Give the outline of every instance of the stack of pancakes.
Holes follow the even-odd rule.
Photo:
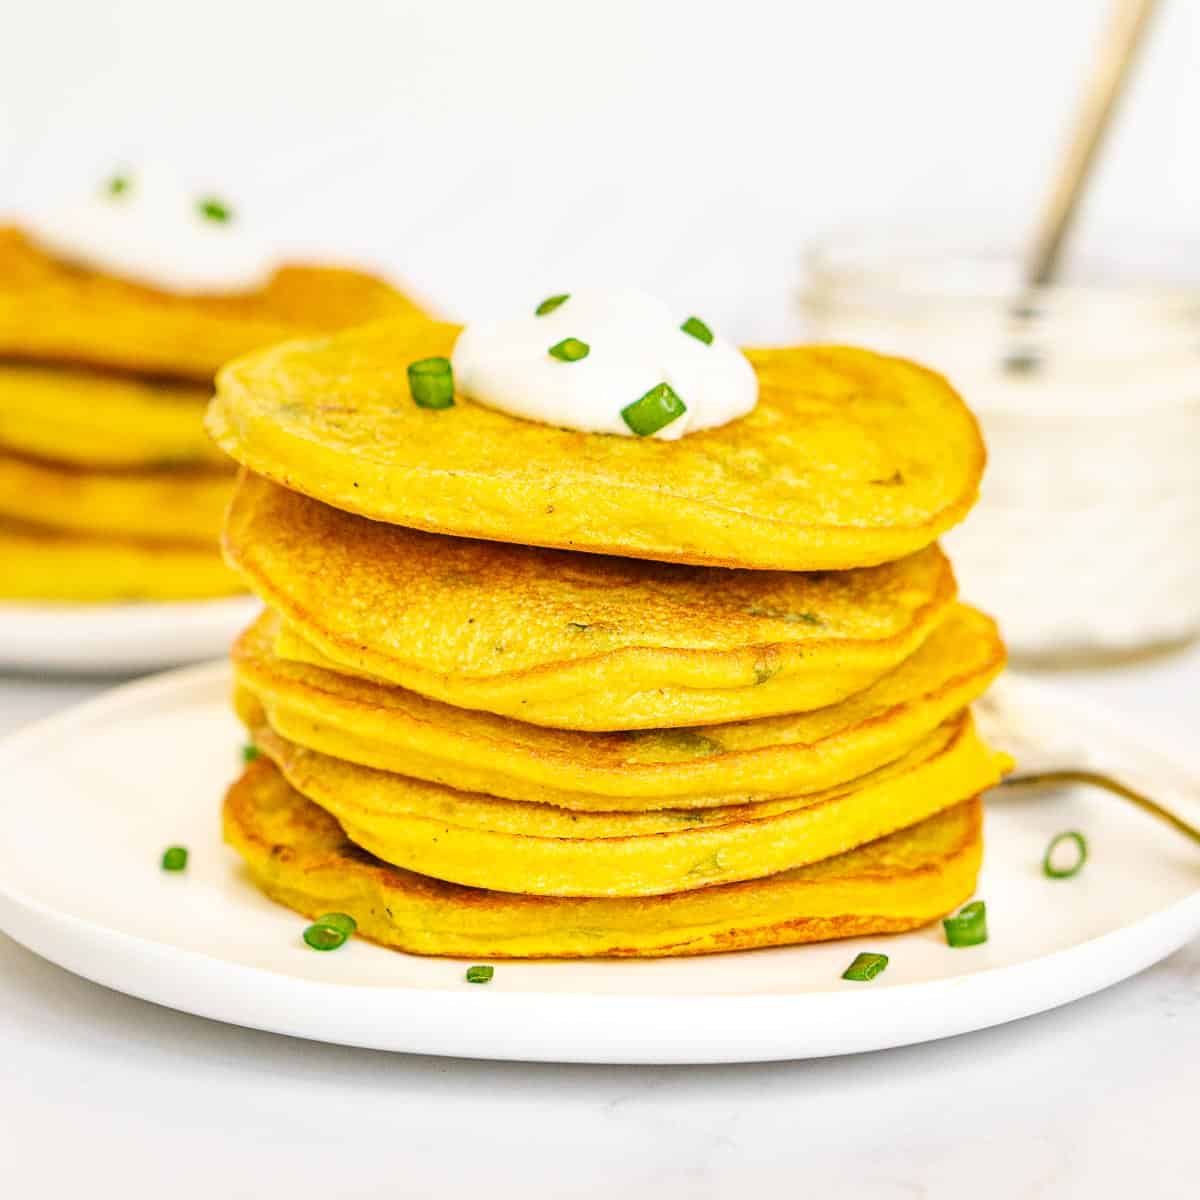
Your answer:
[[[761,398],[749,417],[672,442],[583,434],[516,419],[464,400],[436,412],[414,405],[404,377],[408,362],[451,351],[454,329],[386,323],[247,357],[222,371],[208,422],[220,446],[245,466],[224,527],[226,557],[268,607],[234,647],[238,710],[260,752],[226,796],[225,833],[266,893],[309,916],[344,910],[368,938],[415,953],[493,958],[687,954],[905,930],[937,919],[972,894],[982,852],[980,796],[1009,765],[982,741],[967,709],[1002,669],[1005,649],[990,618],[957,602],[953,574],[935,539],[974,503],[984,456],[974,420],[943,379],[910,364],[857,350],[817,348],[752,352]]]
[[[226,295],[185,296],[158,291],[58,261],[14,228],[0,228],[0,561],[0,599],[70,601],[206,598],[242,589],[217,552],[221,521],[234,470],[203,432],[203,414],[216,368],[230,357],[283,339],[335,329],[385,315],[416,312],[407,300],[382,282],[355,272],[301,267],[281,269],[261,291]]]

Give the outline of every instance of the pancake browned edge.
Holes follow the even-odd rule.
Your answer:
[[[631,899],[565,899],[502,894],[442,882],[386,865],[348,841],[334,819],[291,788],[268,760],[260,758],[228,789],[224,809],[225,839],[243,856],[254,882],[270,897],[312,919],[335,908],[355,918],[360,935],[380,944],[420,955],[501,958],[646,957],[693,955],[906,931],[934,921],[966,899],[974,889],[982,852],[982,804],[977,798],[911,828],[838,857],[764,879],[666,896]]]

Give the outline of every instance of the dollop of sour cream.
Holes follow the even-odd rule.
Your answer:
[[[224,204],[185,186],[177,176],[159,165],[124,173],[86,199],[33,214],[25,223],[32,238],[56,257],[152,287],[180,293],[235,292],[260,288],[272,274],[275,264],[267,245],[247,231]]]
[[[723,425],[749,413],[758,401],[758,381],[750,362],[735,346],[714,334],[710,343],[681,329],[684,320],[658,299],[636,290],[574,292],[550,311],[538,316],[532,308],[523,316],[470,324],[458,337],[452,357],[456,391],[477,403],[526,419],[584,432],[637,436],[621,411],[665,382],[686,406],[681,414],[650,436],[674,440],[688,433]],[[569,338],[588,347],[585,357],[562,359],[550,351]]]

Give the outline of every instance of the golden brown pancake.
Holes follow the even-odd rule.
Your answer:
[[[397,684],[458,707],[485,710],[540,725],[585,730],[656,728],[713,723],[822,707],[863,689],[912,653],[950,609],[956,588],[950,566],[936,546],[883,566],[832,573],[730,571],[531,548],[426,533],[364,520],[249,474],[242,476],[223,533],[227,559],[286,621],[276,648],[280,656]]]
[[[985,745],[965,713],[943,724],[902,758],[863,777],[821,793],[733,807],[641,813],[583,813],[467,793],[351,764],[303,749],[264,728],[254,738],[298,791],[333,815],[351,840],[385,862],[436,878],[496,891],[559,896],[640,896],[673,893],[764,876],[825,859],[914,824],[996,785],[1011,763]]]
[[[229,459],[207,437],[201,417],[212,392],[208,386],[140,380],[117,373],[0,362],[0,447],[16,454],[100,470],[227,464]]]
[[[88,470],[0,451],[0,515],[73,532],[210,543],[215,557],[224,512],[234,482],[229,471],[220,467],[106,471]]]
[[[242,590],[240,578],[225,565],[213,544],[182,540],[155,540],[65,532],[0,518],[0,601],[43,601],[81,603],[200,600],[236,594]]]
[[[281,267],[261,290],[226,294],[181,295],[151,288],[55,259],[14,227],[0,228],[0,354],[2,358],[106,367],[142,374],[195,380],[207,384],[221,364],[248,351],[295,337],[317,334],[385,317],[408,321],[425,317],[411,301],[384,282],[359,271],[301,265]]]
[[[266,758],[259,758],[227,792],[224,811],[225,839],[241,854],[255,883],[274,899],[311,919],[336,909],[354,917],[361,937],[415,954],[485,958],[646,957],[708,953],[905,931],[934,921],[966,899],[974,889],[982,851],[982,804],[973,799],[914,827],[837,857],[762,879],[649,898],[557,898],[490,892],[435,880],[381,862],[347,840],[334,819],[290,787]]]
[[[897,758],[982,693],[1004,664],[1004,650],[992,621],[973,610],[958,605],[912,657],[870,687],[836,705],[811,712],[698,728],[607,733],[583,733],[548,729],[489,714],[454,708],[403,689],[277,658],[272,648],[279,620],[268,612],[237,641],[233,655],[243,717],[252,725],[265,718],[282,737],[330,756],[472,792],[593,811],[712,807],[815,792],[846,782]]]
[[[416,407],[409,394],[405,368],[415,359],[450,354],[457,331],[452,326],[386,321],[331,337],[293,343],[248,356],[222,369],[208,427],[224,450],[253,471],[338,508],[387,523],[458,536],[700,565],[797,571],[862,567],[898,559],[927,546],[964,516],[975,499],[985,454],[974,418],[944,379],[913,364],[850,348],[816,347],[748,352],[760,380],[760,399],[753,413],[727,425],[670,441],[579,433],[519,419],[459,398],[454,407],[436,411]]]

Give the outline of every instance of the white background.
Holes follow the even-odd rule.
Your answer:
[[[1066,132],[1072,103],[1106,13],[1103,0],[601,0],[378,0],[205,0],[183,4],[162,0],[0,0],[0,213],[77,193],[125,162],[167,159],[199,187],[220,192],[287,246],[314,247],[387,265],[447,312],[466,315],[590,281],[638,282],[706,315],[743,341],[787,337],[802,245],[819,231],[849,226],[914,223],[1022,235]],[[1200,205],[1200,3],[1166,0],[1083,217],[1082,238],[1091,245],[1119,249],[1122,235],[1195,236]]]
[[[120,163],[166,158],[203,189],[219,191],[283,243],[386,265],[447,311],[464,314],[599,279],[640,283],[707,315],[744,340],[788,336],[802,245],[820,230],[865,224],[941,224],[1018,236],[1028,224],[1104,12],[1098,0],[787,0],[713,4],[643,0],[338,3],[0,0],[0,215],[86,190]],[[537,1068],[410,1059],[311,1045],[212,1025],[114,995],[69,977],[0,938],[0,1194],[13,1197],[112,1196],[348,1198],[407,1195],[687,1197],[773,1195],[858,1198],[1194,1197],[1200,1172],[1196,1071],[1200,1026],[1200,949],[1194,946],[1132,982],[1057,1013],[940,1045],[822,1063],[703,1069]],[[1200,3],[1168,0],[1084,215],[1084,240],[1116,249],[1128,233],[1191,239],[1200,203]],[[1171,727],[1180,747],[1194,746],[1199,660],[1196,655],[1075,679],[1074,687]],[[92,689],[5,681],[0,689],[0,725],[10,727]]]

